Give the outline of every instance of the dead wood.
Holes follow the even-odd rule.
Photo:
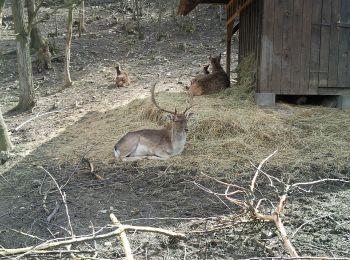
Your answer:
[[[207,175],[203,174],[207,177],[214,180],[219,183],[226,186],[226,189],[224,193],[215,192],[207,188],[200,184],[193,181],[196,186],[208,193],[216,196],[217,197],[224,197],[229,201],[242,209],[241,214],[244,215],[247,221],[254,221],[258,220],[263,221],[272,222],[275,226],[279,234],[285,250],[292,258],[299,259],[299,256],[296,249],[291,242],[290,237],[293,237],[302,226],[295,231],[292,236],[289,236],[283,223],[282,218],[283,211],[288,197],[292,192],[293,190],[298,189],[307,192],[311,192],[299,186],[313,186],[311,185],[327,182],[339,182],[350,183],[348,180],[336,179],[324,179],[308,182],[302,182],[291,184],[284,183],[283,181],[262,171],[262,167],[271,157],[275,155],[277,151],[275,151],[259,163],[259,167],[253,167],[257,169],[252,179],[249,189],[232,184],[221,181]],[[266,198],[262,198],[258,199],[257,193],[255,188],[257,184],[260,175],[265,176],[269,181],[271,187],[278,191],[278,188],[273,184],[278,181],[279,187],[283,185],[283,191],[281,196],[279,197],[277,206],[273,206],[274,204]],[[272,209],[264,209],[264,211],[270,213],[263,213],[259,210],[264,202],[270,202],[268,205],[272,205]],[[235,225],[235,221],[239,223],[240,219],[233,219],[233,223],[225,227],[231,227]],[[226,206],[228,205],[220,199]]]
[[[122,243],[125,254],[127,260],[132,260],[134,259],[133,256],[129,241],[128,241],[125,230],[119,234],[119,237]],[[120,226],[118,227],[123,228],[123,226],[113,213],[109,215],[112,222],[115,226]]]
[[[138,231],[156,233],[165,235],[173,237],[180,239],[184,239],[186,234],[171,231],[160,228],[157,228],[141,226],[121,225],[123,226],[118,228],[110,232],[104,234],[98,235],[94,232],[94,234],[90,234],[85,236],[77,236],[73,238],[68,238],[66,237],[49,240],[42,243],[36,246],[31,246],[20,248],[11,249],[1,248],[0,251],[0,256],[7,256],[21,254],[30,252],[31,253],[43,250],[46,250],[55,248],[65,246],[72,244],[84,242],[104,239],[116,236],[119,236],[122,232],[129,231]]]

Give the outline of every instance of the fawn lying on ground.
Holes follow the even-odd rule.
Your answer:
[[[117,64],[115,67],[117,71],[116,84],[117,87],[125,87],[129,85],[130,83],[128,75],[126,72],[122,72],[120,68],[120,64]]]
[[[207,94],[211,94],[216,93],[230,86],[230,82],[226,73],[223,69],[220,63],[221,57],[221,53],[219,56],[212,58],[211,56],[210,59],[212,72],[210,74],[207,67],[204,67],[203,70],[204,74],[199,75],[192,79],[191,84],[189,88],[190,93],[194,96],[197,96]]]

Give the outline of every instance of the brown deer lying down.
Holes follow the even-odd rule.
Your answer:
[[[192,106],[187,107],[183,113],[177,113],[176,108],[174,112],[163,109],[156,103],[154,95],[155,84],[151,89],[152,97],[152,101],[159,110],[169,113],[168,118],[172,121],[171,128],[155,129],[145,129],[132,132],[129,132],[120,139],[115,146],[114,151],[115,157],[123,161],[131,161],[143,159],[153,159],[164,160],[172,156],[180,154],[184,149],[188,130],[187,126],[187,122],[192,113],[185,114]]]
[[[211,67],[212,67],[212,71],[210,74],[207,67],[204,67],[203,70],[204,74],[196,76],[191,82],[189,89],[190,93],[194,96],[197,96],[207,94],[211,94],[219,92],[224,89],[229,87],[230,83],[228,77],[226,73],[223,69],[220,63],[221,58],[221,54],[215,58],[210,57]]]
[[[122,72],[120,69],[120,65],[118,63],[115,67],[117,71],[116,84],[117,87],[125,87],[129,85],[130,83],[128,75],[126,72]]]

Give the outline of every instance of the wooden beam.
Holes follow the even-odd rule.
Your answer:
[[[178,9],[178,14],[186,16],[189,13],[199,4],[222,4],[226,5],[229,1],[230,0],[181,0]]]
[[[235,25],[234,26],[232,31],[232,35],[234,35],[239,29],[240,22],[239,24],[239,22]]]
[[[227,25],[227,36],[226,34],[227,42],[226,60],[226,72],[229,79],[230,81],[230,74],[231,56],[231,43],[233,27],[233,23],[231,23]]]
[[[228,0],[200,0],[200,3],[203,4],[226,4],[230,1]]]
[[[243,0],[245,1],[239,0],[232,0],[226,5],[227,15],[227,22],[226,20],[227,25],[233,22],[236,17],[239,16],[240,12],[251,3],[254,1],[252,0]]]

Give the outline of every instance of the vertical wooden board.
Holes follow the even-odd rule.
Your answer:
[[[291,81],[290,94],[304,94],[300,91],[301,69],[301,51],[303,22],[303,0],[294,0],[293,14],[292,17],[293,29],[292,33],[291,56],[291,62],[292,66],[291,73]]]
[[[253,30],[253,11],[251,3],[249,6],[249,25],[248,29],[249,35],[249,50],[247,54],[249,56],[251,53],[253,46],[254,31]]]
[[[251,52],[252,46],[252,38],[254,37],[252,29],[252,8],[250,4],[248,7],[249,8],[248,11],[248,17],[249,25],[248,23],[249,41],[249,49],[247,53],[247,56],[249,56]]]
[[[320,54],[319,77],[319,87],[327,87],[328,85],[328,69],[329,57],[330,35],[331,12],[331,1],[333,0],[323,0],[322,10],[321,17],[321,31]]]
[[[255,26],[255,6],[254,2],[250,4],[251,12],[251,35],[250,39],[251,43],[251,48],[250,52],[253,53],[254,53],[255,39],[256,35]]]
[[[245,37],[245,29],[246,23],[245,16],[245,12],[241,12],[240,15],[240,21],[241,25],[242,25],[240,29],[240,33],[242,34],[242,40],[241,51],[240,55],[241,61],[244,57],[245,51],[245,44],[246,46]]]
[[[282,3],[282,13],[283,17],[282,36],[282,60],[281,67],[282,65],[281,82],[281,94],[291,94],[291,67],[292,69],[291,63],[292,59],[291,55],[292,42],[293,20],[293,0],[284,0]]]
[[[312,0],[313,4],[312,11],[312,17],[311,40],[311,46],[310,53],[311,51],[310,64],[310,69],[309,90],[309,94],[317,93],[317,89],[319,84],[319,77],[318,79],[319,74],[320,64],[320,56],[321,34],[321,25],[320,27],[321,22],[322,0]]]
[[[272,72],[271,93],[281,94],[281,77],[282,71],[281,67],[283,51],[283,39],[282,35],[283,25],[283,0],[274,0],[274,12],[273,35],[273,44],[272,67]]]
[[[301,76],[300,74],[299,89],[299,93],[302,94],[309,94],[309,81],[310,59],[310,52],[311,32],[311,28],[312,22],[311,18],[312,8],[312,1],[303,1],[302,33],[301,42],[301,49],[300,66]]]
[[[227,27],[226,38],[227,36],[226,43],[226,72],[228,76],[228,77],[230,81],[231,71],[231,59],[232,41],[232,35],[233,23],[235,22],[231,22],[225,27]]]
[[[347,29],[347,32],[348,46],[347,49],[348,60],[347,67],[347,78],[346,83],[344,87],[349,88],[350,90],[350,25],[350,1],[347,1],[347,6],[345,7],[347,12],[346,11],[345,20],[346,20],[349,27],[345,28]]]
[[[350,25],[350,1],[348,0],[342,0],[341,4],[340,19],[340,27],[339,54],[338,79],[339,85],[344,86],[349,82],[347,82],[348,74],[347,76],[348,70],[348,66],[349,66],[348,62],[349,58],[349,32],[350,28],[346,26]]]
[[[242,48],[243,40],[242,42],[243,38],[242,40],[243,34],[243,25],[242,20],[240,15],[239,21],[240,25],[239,23],[239,39],[238,54],[238,60],[240,63],[241,59]]]
[[[246,31],[246,45],[245,58],[248,55],[250,47],[250,35],[251,33],[249,29],[250,27],[250,8],[246,8],[244,9],[245,15],[246,29],[245,33]]]
[[[261,52],[261,48],[262,34],[261,36],[262,21],[261,19],[263,10],[262,5],[263,7],[263,1],[258,1],[257,14],[257,34],[255,55],[256,59],[255,58],[256,66],[256,73],[257,77],[256,84],[256,92],[260,92],[259,84],[260,76],[260,72]]]
[[[340,19],[341,0],[332,0],[331,3],[331,10],[330,33],[330,39],[329,54],[328,83],[328,87],[337,87],[338,79],[338,66],[339,54],[338,56],[339,50],[339,28],[337,27],[337,23]]]
[[[256,58],[257,64],[257,69],[260,59],[260,53],[261,35],[261,29],[262,23],[261,19],[262,11],[262,2],[264,1],[257,1],[256,18],[256,36],[257,34],[256,41],[255,52],[257,59]]]
[[[249,40],[248,28],[249,24],[248,16],[246,10],[243,10],[244,16],[244,50],[243,55],[244,59],[246,57],[248,48]]]
[[[272,70],[273,43],[273,36],[274,8],[273,9],[274,0],[264,0],[262,10],[262,21],[261,36],[260,57],[260,61],[258,79],[258,90],[260,93],[267,92],[271,92]]]

